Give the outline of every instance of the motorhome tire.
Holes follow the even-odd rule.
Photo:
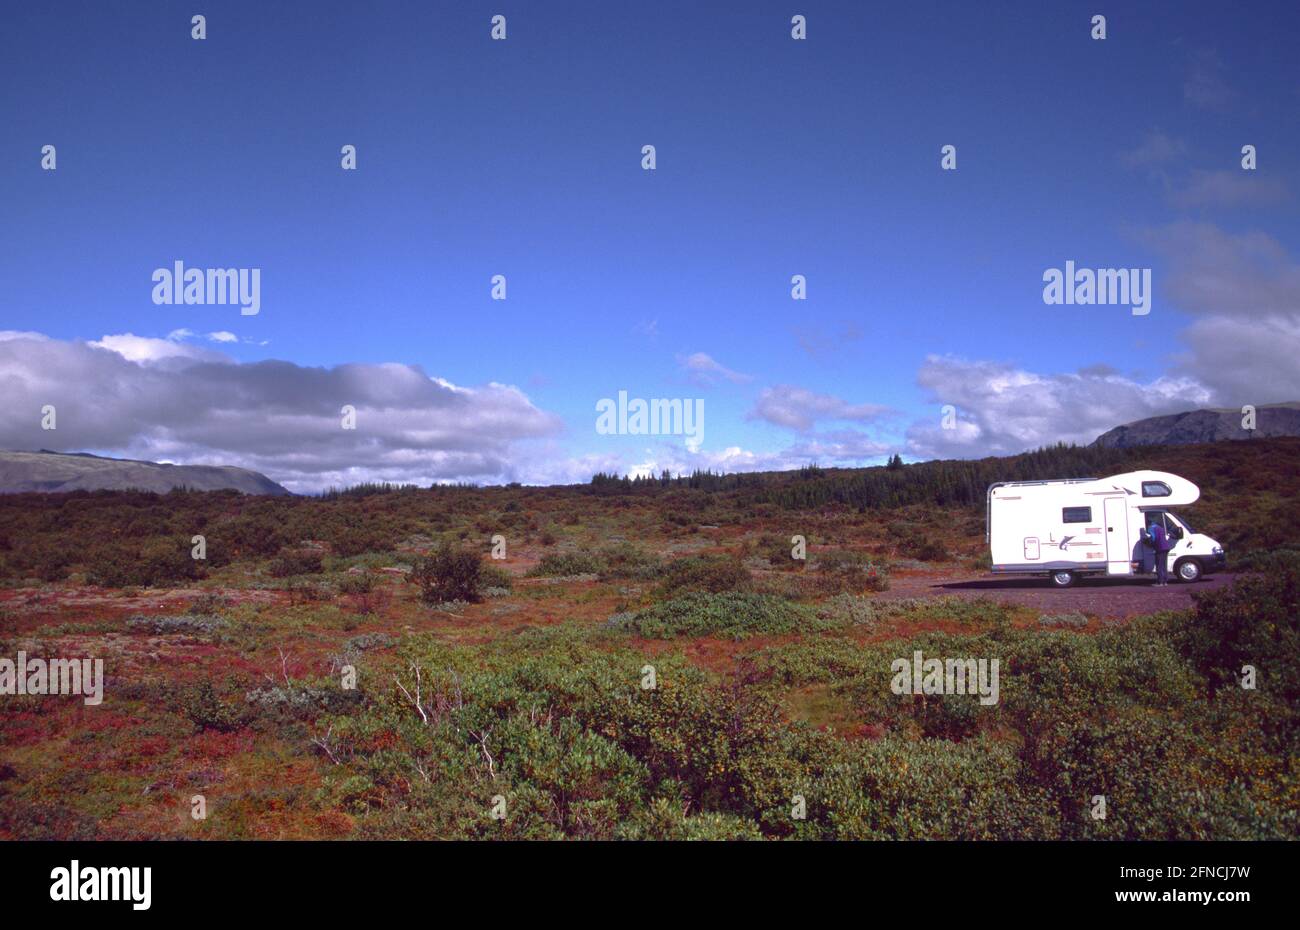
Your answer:
[[[1175,572],[1179,580],[1186,583],[1192,583],[1198,581],[1203,573],[1199,562],[1194,559],[1183,559],[1178,562],[1175,567]]]
[[[1067,588],[1074,585],[1076,578],[1075,572],[1062,570],[1052,572],[1049,576],[1053,587],[1058,588]]]

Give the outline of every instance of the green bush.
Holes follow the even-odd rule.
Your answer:
[[[816,582],[819,592],[828,594],[842,592],[885,591],[889,586],[889,573],[888,566],[863,553],[849,550],[832,550],[818,555],[816,562]]]
[[[210,681],[203,680],[183,690],[180,697],[180,708],[183,714],[201,730],[211,729],[221,732],[229,732],[239,729],[245,725],[246,717],[237,710],[223,702]]]
[[[192,548],[188,538],[150,539],[138,548],[116,545],[99,548],[93,551],[87,576],[89,584],[106,587],[149,586],[160,586],[180,581],[189,581],[201,577],[201,562],[192,558]]]
[[[410,577],[420,587],[422,599],[427,603],[442,603],[456,601],[474,602],[480,599],[479,589],[483,566],[478,554],[473,550],[445,544],[433,553],[419,560],[413,568]]]
[[[478,585],[480,594],[486,594],[489,590],[503,592],[507,592],[513,587],[513,576],[502,568],[491,563],[486,563],[481,566]]]
[[[1213,690],[1238,686],[1244,665],[1254,665],[1268,683],[1268,689],[1289,702],[1300,703],[1300,557],[1275,556],[1263,572],[1244,575],[1229,587],[1197,594],[1195,611],[1172,620],[1171,629],[1177,648],[1209,682]]]
[[[947,561],[951,558],[951,554],[942,540],[920,533],[903,537],[898,546],[899,554],[905,557],[925,562],[940,562]]]
[[[676,559],[665,563],[659,573],[660,580],[656,592],[660,597],[667,597],[682,592],[721,593],[731,591],[742,591],[750,587],[751,577],[744,565],[734,559],[716,556],[698,556]]]
[[[339,594],[358,596],[370,594],[374,589],[374,579],[372,575],[363,572],[346,574],[336,582]]]
[[[612,627],[652,638],[716,634],[741,635],[756,633],[781,633],[804,629],[824,628],[826,624],[820,621],[807,609],[775,596],[745,592],[726,592],[718,593],[690,592],[633,614],[618,615],[609,622]]]
[[[581,552],[546,553],[537,565],[528,571],[529,576],[560,577],[588,574],[597,574],[604,570],[605,565],[598,555]]]
[[[320,553],[312,551],[302,551],[284,550],[271,560],[268,566],[268,572],[272,577],[283,578],[308,574],[316,574],[322,571],[322,558]]]
[[[654,577],[660,569],[662,562],[658,557],[629,542],[623,542],[602,549],[598,556],[604,567],[600,572],[602,580],[618,578],[629,579],[646,579]]]

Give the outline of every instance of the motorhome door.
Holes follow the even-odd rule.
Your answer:
[[[1106,498],[1104,502],[1104,512],[1106,532],[1106,544],[1108,575],[1131,574],[1132,549],[1129,538],[1128,503],[1124,498]]]

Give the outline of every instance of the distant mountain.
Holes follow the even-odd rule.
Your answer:
[[[176,465],[101,457],[84,453],[61,453],[42,450],[38,452],[16,452],[0,451],[0,493],[45,492],[65,492],[78,490],[131,489],[160,492],[182,487],[198,490],[234,489],[248,494],[267,495],[290,495],[289,491],[258,472],[231,466]]]
[[[1114,428],[1102,434],[1093,442],[1093,446],[1122,448],[1136,446],[1193,444],[1224,440],[1300,436],[1300,401],[1256,407],[1256,430],[1242,430],[1242,414],[1240,408],[1195,410],[1177,414],[1148,418]]]

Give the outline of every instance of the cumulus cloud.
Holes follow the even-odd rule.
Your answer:
[[[908,451],[919,457],[967,457],[1013,453],[1060,441],[1086,444],[1111,427],[1142,418],[1203,407],[1234,407],[1296,400],[1300,392],[1300,266],[1274,237],[1255,231],[1229,233],[1213,224],[1182,221],[1142,232],[1141,241],[1167,259],[1161,275],[1162,291],[1172,306],[1194,318],[1177,336],[1184,347],[1164,375],[1147,381],[1127,377],[1105,365],[1090,366],[1072,374],[1043,374],[1005,363],[930,356],[922,367],[917,380],[936,405],[934,418],[914,423],[907,432]],[[953,429],[942,429],[940,405],[954,406],[958,414]]]
[[[873,404],[851,404],[840,398],[791,385],[779,385],[763,389],[748,417],[802,432],[812,429],[818,421],[874,421],[891,412],[889,407]]]
[[[1180,337],[1189,350],[1180,356],[1175,369],[1204,384],[1214,397],[1216,406],[1234,406],[1295,401],[1300,395],[1300,318],[1292,314],[1267,316],[1252,320],[1218,316],[1197,320]]]
[[[1280,178],[1235,169],[1210,171],[1193,170],[1185,186],[1169,191],[1169,201],[1173,206],[1183,209],[1202,207],[1228,209],[1242,207],[1265,207],[1279,205],[1290,200],[1291,193],[1285,182]]]
[[[1038,374],[1009,364],[929,355],[917,378],[936,405],[933,421],[917,421],[907,431],[908,450],[919,458],[943,458],[1011,454],[1057,442],[1089,443],[1101,433],[1117,424],[1206,405],[1212,397],[1208,389],[1193,379],[1165,376],[1144,383],[1095,366],[1072,374]],[[953,428],[943,428],[941,405],[953,405],[957,415]]]
[[[1275,238],[1257,231],[1230,234],[1212,224],[1183,222],[1145,232],[1145,241],[1167,257],[1166,292],[1177,307],[1197,318],[1179,337],[1187,350],[1177,357],[1173,372],[1205,384],[1219,407],[1293,400],[1300,396],[1300,368],[1295,361],[1300,355],[1300,265]]]
[[[216,352],[187,344],[183,340],[193,334],[186,330],[176,330],[165,339],[136,336],[130,333],[104,336],[100,340],[92,341],[87,345],[117,353],[131,362],[149,363],[172,359],[204,360],[214,362],[226,361],[227,357]]]
[[[12,334],[0,342],[0,386],[8,401],[0,427],[0,447],[14,449],[96,450],[146,459],[238,465],[258,470],[296,491],[369,480],[412,481],[501,481],[515,478],[518,443],[554,436],[562,428],[558,418],[535,407],[518,388],[494,382],[468,389],[428,375],[417,366],[401,364],[346,364],[328,368],[303,367],[287,361],[241,363],[208,349],[127,334],[86,343]],[[40,429],[40,409],[49,403],[57,408],[57,431]],[[341,428],[341,407],[356,408],[356,430]]]
[[[1235,96],[1223,77],[1224,65],[1218,53],[1212,50],[1200,50],[1193,53],[1184,87],[1184,98],[1187,103],[1197,108],[1215,112],[1224,112],[1228,110]]]
[[[732,370],[721,364],[705,352],[696,352],[689,355],[679,357],[679,363],[690,381],[698,386],[708,386],[722,379],[739,384],[752,380],[751,376]]]
[[[1148,131],[1137,148],[1120,154],[1121,162],[1130,167],[1153,167],[1179,160],[1186,154],[1186,146],[1183,140],[1172,137],[1157,128]]]
[[[862,340],[863,333],[859,325],[852,321],[843,321],[833,326],[813,323],[803,325],[793,330],[796,341],[800,348],[811,357],[819,360],[843,353]]]
[[[1194,314],[1238,316],[1256,319],[1262,316],[1281,314],[1294,317],[1300,310],[1300,267],[1275,238],[1258,231],[1231,234],[1212,224],[1183,221],[1142,233],[1144,242],[1167,257],[1166,292],[1181,309]]]

